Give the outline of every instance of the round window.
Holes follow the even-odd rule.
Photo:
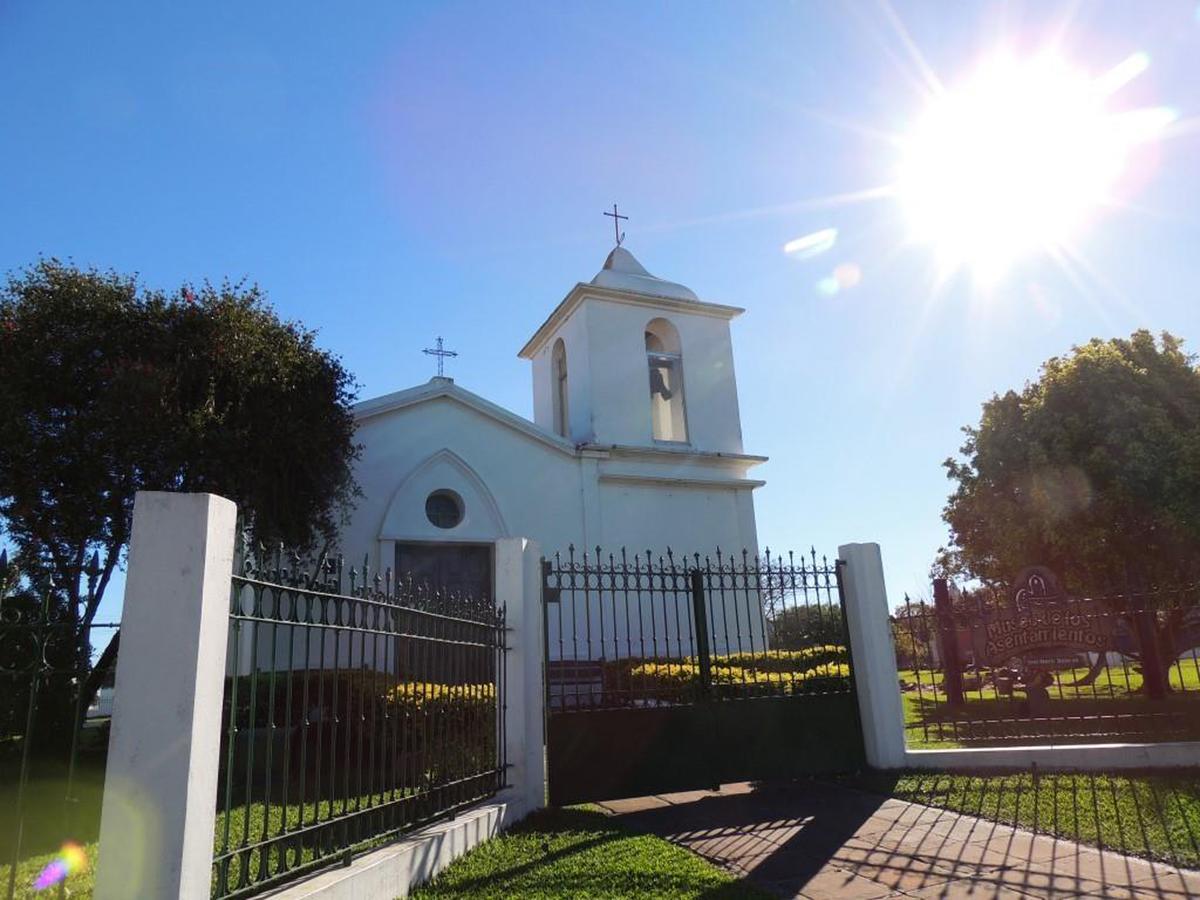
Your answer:
[[[461,498],[454,492],[446,489],[440,489],[431,493],[427,498],[425,505],[426,516],[431,523],[438,528],[449,529],[455,527],[463,520],[463,506]]]

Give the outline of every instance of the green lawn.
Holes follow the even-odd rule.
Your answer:
[[[904,774],[868,773],[848,779],[858,786],[906,800],[961,812],[1147,858],[1158,859],[1189,868],[1200,868],[1200,769],[1146,774],[1042,774],[1035,780],[1030,772],[999,775],[974,775],[939,773],[916,773]]]
[[[903,700],[907,746],[916,749],[1032,743],[1049,740],[1063,743],[1200,739],[1200,667],[1188,658],[1170,668],[1169,681],[1175,692],[1163,701],[1151,701],[1140,694],[1142,676],[1131,667],[1104,669],[1092,685],[1076,685],[1088,672],[1084,668],[1057,673],[1057,683],[1048,689],[1050,698],[1044,711],[1037,715],[1041,721],[1031,722],[1021,711],[1024,694],[1018,690],[1012,698],[1000,695],[991,684],[975,685],[970,674],[965,675],[964,706],[955,710],[947,705],[939,670],[900,670]],[[1073,721],[1058,721],[1067,716]]]
[[[32,886],[39,874],[45,866],[57,857],[57,850],[33,856],[26,856],[17,867],[17,875],[15,885],[15,899],[20,900],[43,900],[47,897],[57,898],[56,889],[48,891],[35,891]],[[92,897],[97,843],[93,841],[87,844],[82,845],[89,861],[89,867],[86,871],[69,876],[65,883],[71,899]],[[6,861],[0,868],[0,896],[6,896],[10,874],[10,861]]]
[[[550,809],[535,813],[512,830],[484,844],[457,860],[432,882],[412,895],[417,900],[441,900],[445,898],[664,898],[704,898],[708,900],[764,900],[769,896],[687,851],[657,837],[632,834],[600,812],[586,808]]]
[[[72,794],[75,800],[68,805],[65,801],[67,776],[65,763],[44,762],[35,767],[24,797],[25,825],[22,843],[22,861],[18,864],[15,885],[17,898],[47,897],[47,893],[34,892],[31,885],[44,867],[55,858],[63,841],[72,840],[82,845],[92,865],[89,870],[70,877],[66,883],[73,896],[91,896],[96,844],[99,832],[99,816],[104,778],[104,760],[93,755],[81,756],[74,777]],[[16,773],[19,768],[19,760],[9,756],[0,761],[6,776],[0,782],[0,896],[7,896],[17,822],[17,794]]]
[[[762,900],[768,896],[681,848],[655,837],[632,834],[614,824],[609,816],[586,809],[549,809],[535,814],[509,832],[486,843],[451,865],[433,884],[416,892],[417,898],[595,897],[704,898],[708,900]],[[17,897],[26,900],[47,896],[33,891],[31,885],[41,868],[55,856],[53,852],[26,859],[18,869]],[[92,871],[70,878],[67,883],[71,897],[90,897],[92,892]],[[262,811],[252,807],[253,830],[261,829]],[[94,841],[84,848],[94,864],[96,845]],[[0,892],[7,889],[7,866],[0,884]]]
[[[63,841],[69,839],[82,845],[90,863],[89,870],[71,876],[66,883],[72,897],[91,897],[97,852],[104,771],[102,760],[87,758],[80,761],[75,774],[73,796],[77,799],[70,806],[71,826],[65,824],[63,799],[66,793],[66,773],[64,765],[45,763],[27,785],[24,805],[26,810],[22,860],[17,867],[15,896],[21,900],[48,896],[33,890],[32,884],[44,867],[55,858]],[[218,811],[214,845],[218,853],[224,844],[225,822],[229,820],[229,844],[233,849],[243,842],[248,823],[251,842],[264,838],[264,826],[269,826],[269,834],[274,835],[281,831],[285,816],[284,808],[278,804],[267,806],[259,802],[251,804],[248,813],[245,805],[238,805],[227,815]],[[16,830],[16,781],[5,781],[0,788],[0,896],[7,896],[13,847],[10,841]],[[328,820],[343,813],[343,802],[322,801],[304,804],[303,815],[305,823]],[[290,804],[285,814],[289,829],[295,828],[302,818],[299,804]],[[316,853],[307,847],[297,859],[296,849],[288,849],[292,867],[312,860]],[[230,864],[229,881],[232,886],[239,884],[241,860],[235,857]],[[257,871],[261,855],[256,851],[250,859],[251,871]],[[374,803],[383,799],[377,794]],[[364,797],[364,806],[371,799]]]

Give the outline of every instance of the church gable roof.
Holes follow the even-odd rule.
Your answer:
[[[532,422],[478,395],[455,384],[452,379],[444,377],[434,377],[428,383],[356,403],[352,408],[356,423],[368,419],[422,403],[444,398],[457,402],[526,436],[572,456],[577,455],[577,450],[571,442],[541,428]]]

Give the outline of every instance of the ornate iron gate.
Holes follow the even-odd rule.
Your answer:
[[[732,781],[775,779],[861,768],[864,756],[842,600],[840,563],[817,557],[742,556],[688,557],[612,554],[577,555],[572,547],[566,556],[543,560],[550,801],[559,804],[709,787]]]

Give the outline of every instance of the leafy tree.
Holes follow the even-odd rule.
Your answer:
[[[985,402],[979,427],[967,428],[962,460],[947,460],[948,476],[958,484],[944,511],[953,542],[938,564],[947,571],[980,579],[987,586],[1001,586],[1029,564],[1048,565],[1077,594],[1102,597],[1191,582],[1200,576],[1200,372],[1178,338],[1164,332],[1158,341],[1143,329],[1125,339],[1093,340],[1043,364],[1039,380]],[[1146,608],[1132,614],[1146,693],[1159,698],[1168,691],[1163,662],[1176,656],[1172,635],[1182,623],[1183,608],[1155,613]]]
[[[931,667],[934,657],[933,646],[937,639],[934,605],[922,598],[914,602],[906,595],[904,604],[896,607],[891,618],[893,644],[900,669],[926,669]]]
[[[184,286],[171,294],[144,288],[132,276],[77,268],[49,258],[10,276],[0,295],[0,522],[26,584],[49,585],[82,633],[93,619],[129,539],[134,495],[139,489],[216,493],[235,500],[256,536],[306,547],[331,538],[356,490],[351,473],[358,449],[353,440],[353,379],[337,358],[316,346],[314,333],[277,317],[257,287],[234,284]],[[89,701],[115,651],[115,641],[103,654],[85,691]],[[78,653],[85,669],[91,655],[81,636]]]
[[[979,427],[966,427],[961,459],[944,463],[956,487],[943,512],[953,541],[938,563],[943,570],[1000,586],[1030,563],[1053,568],[1074,592],[1099,596],[1133,585],[1168,584],[1200,575],[1200,372],[1178,338],[1164,332],[1158,341],[1144,329],[1125,339],[1095,339],[1043,364],[1040,379],[985,402]]]
[[[795,650],[813,646],[844,644],[846,640],[840,608],[827,604],[798,605],[767,612],[768,634],[771,648],[778,650]]]

